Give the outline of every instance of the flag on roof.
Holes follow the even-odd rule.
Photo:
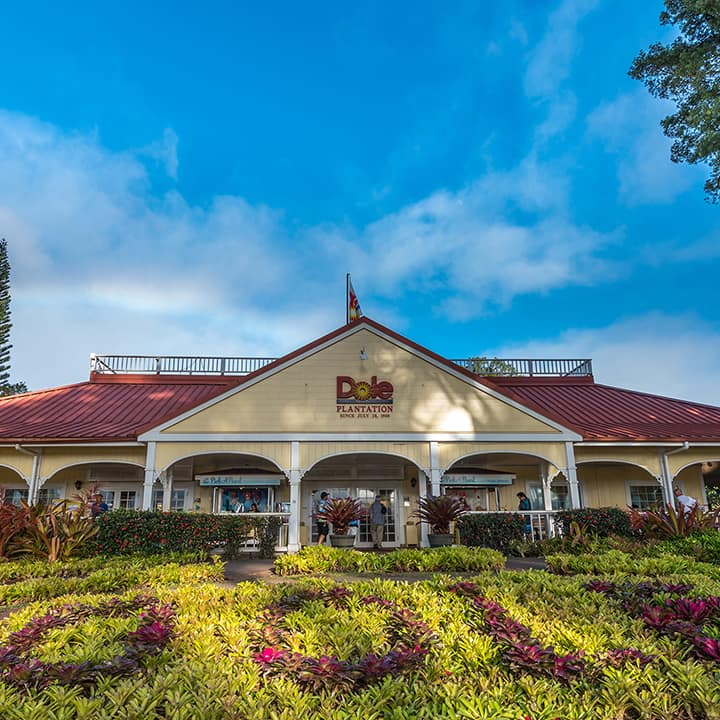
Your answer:
[[[349,272],[346,279],[347,284],[346,322],[349,323],[356,320],[363,315],[350,278]]]

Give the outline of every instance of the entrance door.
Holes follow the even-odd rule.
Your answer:
[[[380,495],[382,501],[386,508],[384,533],[383,538],[383,545],[394,547],[399,546],[396,515],[398,491],[394,488],[358,487],[355,495],[368,509],[374,500],[376,495]],[[356,543],[356,547],[372,547],[372,541],[369,518],[367,514],[360,522],[358,536]]]
[[[382,501],[387,509],[385,516],[385,527],[383,545],[389,547],[399,547],[404,541],[404,535],[401,531],[401,522],[399,501],[401,488],[400,484],[380,482],[376,483],[366,482],[341,486],[323,485],[319,483],[303,483],[305,524],[312,529],[308,534],[311,544],[316,544],[318,539],[317,524],[314,516],[322,492],[328,492],[331,498],[352,497],[361,501],[367,509],[373,501],[376,495],[380,495]],[[368,516],[360,521],[358,528],[351,528],[351,532],[358,533],[355,546],[359,548],[372,548],[372,543]]]

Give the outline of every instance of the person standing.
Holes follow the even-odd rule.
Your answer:
[[[524,492],[518,492],[517,494],[518,500],[519,498],[518,510],[525,511],[531,510],[531,502]],[[524,517],[526,526],[524,531],[527,533],[531,533],[532,528],[531,525],[531,515],[525,515]]]
[[[324,544],[329,534],[329,523],[323,518],[317,517],[318,546]],[[317,507],[317,513],[319,514],[325,511],[329,494],[324,491],[321,494]]]
[[[104,500],[102,494],[98,493],[93,496],[93,502],[90,507],[92,517],[97,517],[107,512],[109,508],[108,504]]]
[[[697,503],[696,499],[683,493],[680,488],[676,487],[674,490],[676,500],[684,514],[688,514],[696,507]]]
[[[374,502],[370,505],[369,512],[370,516],[371,534],[374,549],[382,549],[385,521],[387,510],[381,501],[381,495],[376,495]]]

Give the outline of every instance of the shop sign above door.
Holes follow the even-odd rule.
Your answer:
[[[385,380],[378,381],[377,376],[372,376],[370,380],[356,380],[349,376],[336,376],[336,412],[340,418],[376,419],[389,418],[393,410],[393,403],[394,387],[389,381]]]

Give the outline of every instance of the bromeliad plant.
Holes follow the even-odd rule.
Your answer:
[[[451,496],[429,496],[418,498],[418,508],[411,513],[411,517],[416,518],[416,524],[427,523],[432,534],[450,534],[450,524],[460,519],[470,511],[456,498]]]
[[[332,525],[332,533],[336,535],[347,535],[351,524],[360,520],[365,516],[366,512],[365,506],[358,500],[349,497],[345,498],[331,498],[325,501],[324,509],[317,514],[317,518]]]
[[[616,600],[627,613],[642,620],[646,627],[664,635],[683,638],[698,658],[720,663],[720,641],[717,637],[720,626],[720,597],[691,598],[683,595],[694,587],[688,584],[672,584],[659,582],[629,583],[616,584],[609,581],[591,581],[585,585],[587,590],[604,594]],[[657,598],[658,595],[665,596],[665,601],[659,602]]]
[[[267,607],[259,618],[260,626],[251,630],[255,662],[261,666],[263,674],[270,677],[278,676],[293,679],[304,689],[314,692],[326,690],[347,692],[360,689],[382,681],[387,676],[397,676],[418,667],[437,638],[427,625],[409,610],[400,608],[390,601],[375,595],[355,597],[347,587],[337,586],[323,592],[309,590],[292,593]],[[286,619],[288,615],[314,602],[320,602],[339,611],[345,610],[355,604],[376,606],[378,613],[386,616],[389,650],[383,654],[370,653],[360,658],[342,660],[332,655],[312,656],[293,651],[293,624]]]
[[[127,676],[140,671],[145,657],[159,653],[172,638],[175,613],[169,606],[159,606],[156,599],[144,595],[126,601],[116,598],[96,606],[79,603],[62,607],[43,616],[35,617],[20,630],[10,634],[7,644],[0,647],[0,679],[5,683],[25,690],[41,689],[53,684],[89,687],[96,685],[100,678]],[[38,645],[50,631],[81,623],[92,617],[127,617],[139,611],[138,628],[125,636],[123,652],[97,664],[87,661],[79,663],[45,662],[33,657]]]
[[[716,511],[705,512],[696,505],[689,510],[681,505],[677,510],[668,502],[662,512],[648,511],[642,511],[634,509],[630,511],[630,521],[634,531],[645,537],[665,539],[679,537],[686,537],[698,531],[708,530],[716,528],[720,514]]]

